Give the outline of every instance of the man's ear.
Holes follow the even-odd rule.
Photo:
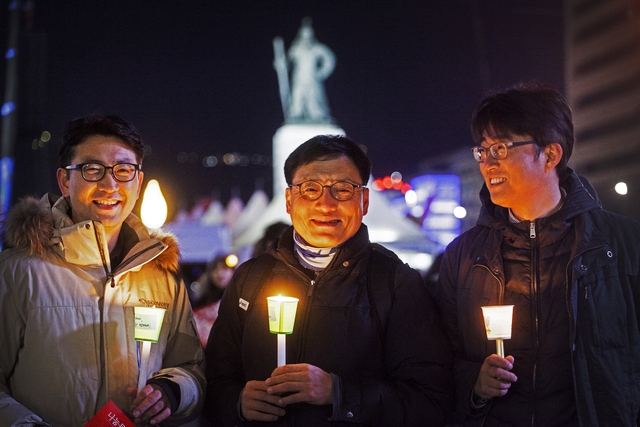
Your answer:
[[[285,190],[286,210],[287,214],[291,214],[291,199],[292,197],[291,190],[288,186]]]
[[[138,199],[141,193],[143,181],[144,181],[144,173],[140,170],[139,169],[137,178],[138,180],[138,188],[136,197],[136,201]]]
[[[368,213],[369,203],[369,188],[364,188],[363,191],[363,216],[367,214]]]
[[[69,196],[69,176],[68,178],[69,171],[65,170],[61,168],[58,168],[56,174],[57,180],[59,187],[62,196],[65,197]]]
[[[543,155],[545,156],[545,169],[547,172],[554,169],[558,164],[562,158],[563,152],[562,146],[558,143],[552,143],[546,146],[545,146]]]

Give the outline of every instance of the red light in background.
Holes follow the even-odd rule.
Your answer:
[[[389,176],[385,176],[387,177],[383,178],[383,185],[385,189],[389,189],[392,188],[393,183],[391,177]]]

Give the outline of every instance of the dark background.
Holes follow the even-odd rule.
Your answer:
[[[316,37],[336,54],[336,68],[325,84],[332,116],[351,138],[368,147],[375,178],[399,171],[407,178],[419,173],[419,160],[472,144],[467,124],[474,106],[491,89],[500,89],[522,80],[539,79],[564,90],[562,1],[554,0],[434,0],[400,1],[346,0],[324,1],[247,0],[179,1],[157,0],[65,1],[37,0],[21,24],[19,100],[18,109],[20,127],[15,153],[14,197],[58,190],[54,179],[59,138],[67,120],[97,111],[118,114],[136,125],[150,149],[143,166],[146,179],[158,179],[169,203],[169,219],[180,209],[191,207],[200,197],[214,197],[225,203],[235,194],[246,202],[257,187],[272,195],[271,140],[283,120],[276,73],[273,67],[272,38],[282,36],[288,49],[306,15],[312,19]],[[201,159],[214,154],[219,160],[228,152],[240,153],[258,164],[204,167]],[[7,46],[8,13],[1,14],[0,45]],[[52,133],[51,141],[33,150],[32,143],[46,130]],[[1,77],[5,81],[6,60],[2,57]]]

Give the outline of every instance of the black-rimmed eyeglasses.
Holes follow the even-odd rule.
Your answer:
[[[289,185],[290,188],[294,187],[298,187],[301,197],[307,200],[316,200],[321,197],[325,188],[329,188],[330,193],[333,198],[339,201],[345,201],[350,200],[353,196],[356,188],[366,188],[366,185],[359,185],[346,182],[337,182],[331,185],[323,185],[315,181],[306,181],[301,183]]]
[[[137,164],[125,163],[118,163],[111,166],[106,166],[100,163],[81,163],[83,164],[70,165],[63,168],[66,170],[80,170],[84,180],[91,182],[96,182],[101,180],[104,176],[107,169],[111,169],[112,175],[117,181],[124,182],[128,182],[134,179],[138,170],[140,170],[141,166]]]
[[[501,142],[493,144],[487,148],[480,146],[476,146],[472,148],[473,157],[479,164],[485,161],[487,157],[487,153],[488,151],[495,160],[501,160],[507,158],[508,148],[515,147],[535,143],[535,140],[525,140],[527,141],[507,142]]]

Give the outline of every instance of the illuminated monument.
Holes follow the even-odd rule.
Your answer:
[[[334,124],[330,116],[329,108],[323,82],[332,72],[335,66],[335,56],[329,48],[316,40],[310,19],[305,18],[294,41],[286,54],[282,37],[276,37],[273,42],[274,48],[274,67],[277,71],[282,106],[286,123],[278,129],[273,139],[274,200],[278,195],[283,197],[286,186],[283,173],[284,163],[289,154],[303,142],[318,134],[346,134],[343,130]]]

